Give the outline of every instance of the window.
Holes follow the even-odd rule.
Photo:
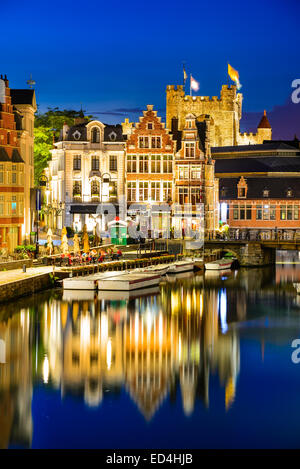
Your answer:
[[[94,180],[91,183],[91,195],[95,197],[99,197],[100,195],[100,185],[98,181]]]
[[[140,181],[139,184],[139,201],[148,201],[148,182],[144,181]]]
[[[276,207],[275,205],[271,205],[270,208],[270,220],[276,220]]]
[[[256,220],[262,220],[262,205],[257,205],[256,208]]]
[[[188,158],[194,158],[195,156],[195,143],[185,143],[185,157]]]
[[[81,170],[81,156],[79,155],[75,155],[73,159],[73,170]]]
[[[16,215],[17,213],[17,209],[16,196],[12,196],[11,209],[11,213],[12,215]]]
[[[286,194],[287,197],[292,197],[293,196],[293,192],[292,189],[288,188],[290,189],[287,189]]]
[[[241,198],[245,198],[246,196],[246,187],[238,187],[238,197]]]
[[[236,220],[251,220],[252,218],[252,209],[251,205],[246,205],[243,204],[239,205],[234,205],[233,208],[233,219]]]
[[[166,202],[170,202],[168,201],[172,200],[172,183],[169,181],[165,182],[163,182],[163,201]]]
[[[251,205],[247,205],[246,208],[246,218],[247,220],[251,220],[252,218],[252,209]]]
[[[109,170],[113,172],[116,172],[117,170],[117,156],[115,155],[110,155],[109,158]]]
[[[159,136],[152,136],[151,139],[151,147],[154,148],[161,148],[161,137]]]
[[[263,197],[269,197],[269,192],[271,192],[267,189],[264,189],[263,192]]]
[[[149,156],[147,155],[140,155],[139,158],[139,172],[142,173],[148,173],[149,171]]]
[[[127,185],[127,197],[128,201],[136,201],[136,182],[129,182]]]
[[[92,171],[99,171],[99,157],[95,155],[96,156],[92,156]]]
[[[199,204],[201,201],[201,188],[199,187],[192,187],[191,190],[191,204],[194,205]]]
[[[283,220],[298,220],[299,218],[299,206],[297,205],[281,205],[280,208],[280,219]]]
[[[154,181],[156,182],[151,182],[151,199],[154,201],[160,201],[160,182],[158,181]]]
[[[148,130],[152,130],[153,128],[153,123],[148,123],[147,126]]]
[[[178,174],[179,180],[189,179],[189,167],[187,166],[179,166],[178,170]]]
[[[172,173],[172,155],[164,155],[163,158],[163,173]]]
[[[95,127],[93,127],[91,131],[91,142],[94,143],[99,143],[100,141],[100,132],[99,128]]]
[[[192,179],[196,179],[200,180],[201,178],[201,167],[199,166],[192,166],[191,169],[191,177]]]
[[[140,136],[139,139],[139,148],[143,149],[144,148],[149,148],[149,137],[147,136]]]
[[[14,172],[12,174],[12,184],[16,184],[17,182],[17,174],[18,173]]]
[[[188,187],[179,187],[178,190],[178,198],[179,204],[183,205],[189,202],[189,198]]]
[[[161,159],[160,155],[152,155],[151,158],[151,173],[160,173],[161,171]]]
[[[224,187],[222,187],[221,190],[221,197],[226,197],[227,191],[228,190]]]
[[[81,197],[81,181],[75,181],[73,184],[73,196],[76,197]]]
[[[137,157],[133,155],[128,155],[127,160],[127,172],[130,173],[136,173],[137,171]]]

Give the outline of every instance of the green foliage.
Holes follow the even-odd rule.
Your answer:
[[[82,111],[68,110],[61,110],[57,107],[53,108],[48,108],[48,111],[44,113],[37,113],[35,117],[35,124],[34,135],[35,139],[34,144],[34,167],[35,185],[37,185],[43,171],[47,166],[48,162],[51,158],[51,154],[50,151],[53,146],[53,137],[58,138],[61,130],[65,122],[70,126],[74,125],[74,119],[83,115]],[[92,116],[85,116],[88,120],[92,118]]]
[[[36,246],[34,245],[20,245],[15,248],[15,252],[21,253],[22,252],[34,252],[36,250]]]

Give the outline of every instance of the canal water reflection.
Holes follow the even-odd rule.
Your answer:
[[[46,292],[0,307],[0,447],[94,447],[115,448],[138,447],[152,448],[243,447],[298,447],[300,424],[300,367],[291,362],[291,341],[300,336],[300,306],[292,282],[300,278],[300,266],[291,264],[275,268],[243,270],[224,273],[188,274],[166,280],[158,289],[142,291],[128,298],[125,293],[63,292],[59,290]]]

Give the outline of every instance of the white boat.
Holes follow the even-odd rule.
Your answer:
[[[169,268],[169,265],[159,264],[157,265],[149,266],[144,268],[143,271],[143,272],[148,273],[158,273],[163,276],[164,275],[168,272]]]
[[[99,277],[98,277],[94,275],[88,275],[90,276],[82,277],[72,277],[63,279],[63,289],[66,290],[96,290],[97,288],[97,282]]]
[[[182,261],[177,261],[169,265],[168,274],[175,274],[185,272],[193,271],[194,269],[194,261],[190,260],[180,260]]]
[[[105,278],[98,280],[98,290],[101,291],[105,290],[116,291],[128,291],[150,287],[158,285],[161,279],[161,274],[149,274],[134,272],[130,273],[126,273],[123,275],[109,278]]]
[[[124,275],[125,272],[119,271],[108,271],[108,272],[92,274],[87,276],[75,277],[71,277],[63,279],[63,290],[97,290],[98,286],[97,282],[99,279],[106,278],[115,277],[119,276]]]
[[[234,260],[229,258],[223,258],[221,259],[220,259],[206,263],[205,264],[205,269],[208,270],[221,270],[230,269],[232,264]]]
[[[296,290],[297,294],[299,294],[300,296],[300,283],[293,283],[293,285]]]

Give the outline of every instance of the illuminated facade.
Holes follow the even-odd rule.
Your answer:
[[[101,221],[96,212],[99,203],[111,202],[117,208],[119,200],[124,194],[124,143],[121,125],[109,126],[97,121],[87,122],[83,115],[75,120],[74,126],[69,127],[66,123],[63,127],[59,141],[54,143],[54,148],[51,152],[52,158],[45,173],[49,181],[47,194],[46,226],[59,230],[64,226],[71,226],[79,232],[85,223],[89,231],[91,231],[98,225],[101,230]]]
[[[19,134],[22,129],[21,117],[17,111],[13,108],[8,80],[1,75],[0,84],[5,91],[5,97],[2,104],[0,100],[0,201],[0,247],[7,249],[8,252],[13,252],[16,246],[22,242],[22,226],[24,223],[24,199],[25,195],[24,176],[24,162],[20,154],[20,141]]]
[[[211,131],[210,130],[211,146],[226,146],[252,144],[262,144],[264,140],[271,140],[272,136],[272,129],[268,122],[265,114],[258,126],[256,133],[240,133],[240,120],[242,116],[242,105],[243,95],[238,93],[235,85],[230,86],[226,85],[222,86],[220,97],[215,96],[211,98],[207,96],[192,96],[186,95],[182,85],[175,86],[168,84],[166,92],[166,125],[169,130],[172,126],[172,119],[178,119],[178,127],[180,131],[184,128],[186,116],[189,114],[195,115],[198,122],[202,122],[209,119]]]

